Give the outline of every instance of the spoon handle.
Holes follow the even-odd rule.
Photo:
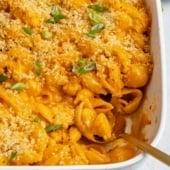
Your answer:
[[[143,151],[151,155],[161,161],[170,166],[170,156],[167,154],[152,146],[140,140],[135,137],[132,136],[128,134],[121,134],[120,136],[125,139],[139,148]]]

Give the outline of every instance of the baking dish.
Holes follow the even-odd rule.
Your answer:
[[[165,76],[164,71],[165,70],[164,63],[164,55],[162,35],[162,30],[161,25],[162,27],[161,18],[161,8],[160,1],[151,0],[146,1],[146,2],[151,12],[152,18],[151,42],[152,49],[152,54],[154,58],[154,69],[153,73],[152,78],[146,90],[145,97],[145,99],[143,103],[139,109],[140,115],[140,117],[136,120],[136,124],[139,124],[145,119],[143,118],[147,117],[147,126],[145,126],[145,128],[141,130],[141,134],[144,134],[145,138],[148,142],[152,142],[153,145],[156,145],[158,142],[162,132],[165,118],[165,110],[166,106],[165,99],[166,90],[164,80],[165,80]],[[100,165],[77,166],[66,166],[58,167],[60,166],[50,167],[35,167],[33,166],[29,167],[25,167],[23,168],[34,169],[116,169],[126,167],[131,165],[137,162],[143,158],[144,156],[145,155],[141,154],[132,159],[119,163]],[[15,168],[21,169],[24,167],[16,167]],[[6,168],[5,166],[5,169],[10,169],[14,167],[12,167]],[[139,127],[135,129],[140,129],[140,125]]]

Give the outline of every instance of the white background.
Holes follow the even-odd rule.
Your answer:
[[[166,122],[164,132],[160,141],[159,140],[158,148],[167,153],[170,155],[170,0],[162,0],[162,10],[164,29],[165,48],[166,56],[166,62],[167,86],[167,111]],[[126,169],[127,170],[170,170],[170,168],[154,158],[150,157],[152,156],[147,156],[140,164]]]

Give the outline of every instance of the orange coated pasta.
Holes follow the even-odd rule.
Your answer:
[[[124,140],[117,137],[126,129],[126,116],[135,112],[139,106],[143,97],[143,92],[141,89],[146,86],[150,78],[152,71],[152,58],[150,52],[150,42],[149,35],[151,19],[143,0],[1,0],[0,3],[0,165],[64,165],[87,164],[100,164],[124,161],[132,157],[136,154],[137,150]]]

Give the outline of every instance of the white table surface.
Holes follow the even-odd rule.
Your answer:
[[[167,112],[166,123],[165,127],[164,132],[160,141],[158,145],[158,148],[163,151],[169,154],[170,156],[170,0],[162,0],[162,7],[163,11],[162,12],[163,16],[164,32],[165,45],[166,59],[166,64],[167,72],[166,70],[167,78]],[[170,168],[154,158],[153,158],[150,156],[145,156],[147,157],[138,164],[132,167],[126,168],[126,170],[170,170]]]

